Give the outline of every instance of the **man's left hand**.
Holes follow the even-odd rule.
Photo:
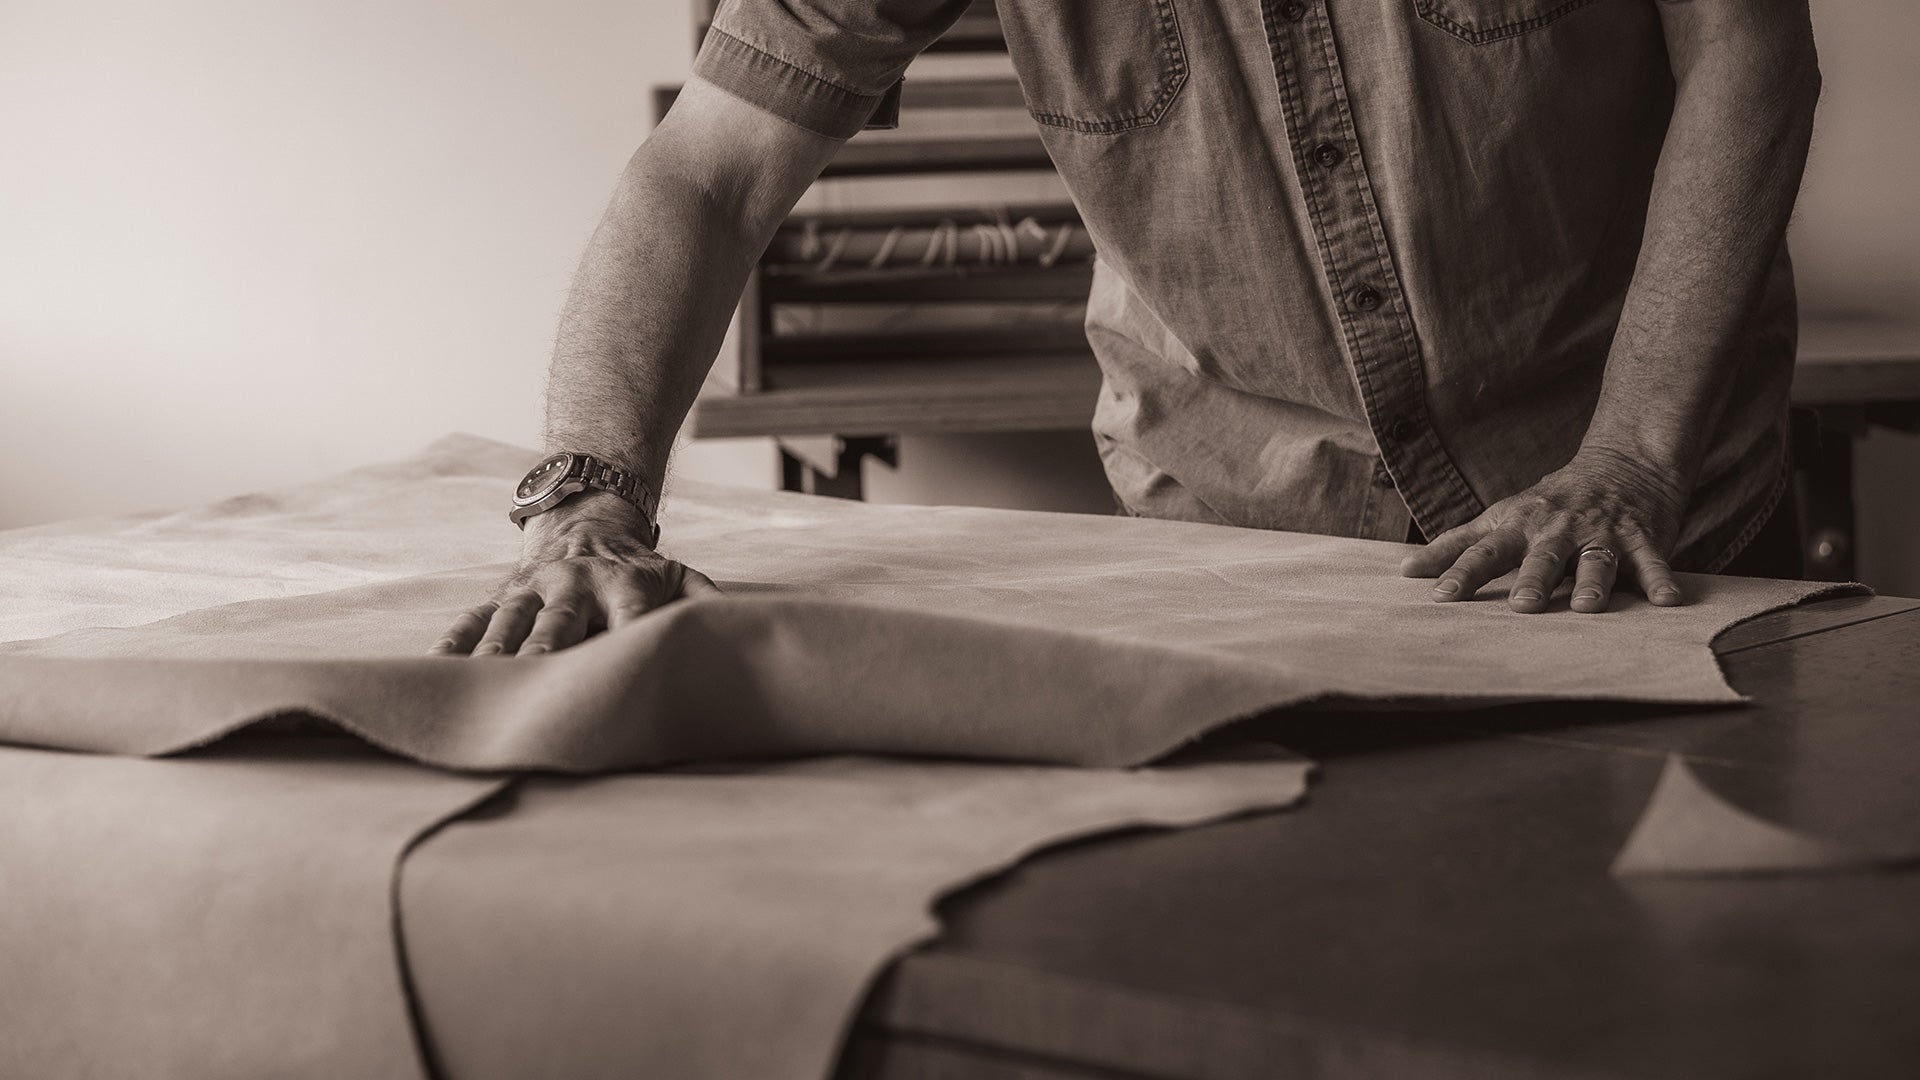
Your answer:
[[[1491,506],[1474,520],[1442,534],[1402,563],[1404,576],[1438,578],[1431,595],[1436,602],[1469,600],[1487,583],[1517,568],[1508,603],[1515,612],[1541,613],[1571,567],[1573,572],[1572,611],[1591,613],[1605,611],[1618,576],[1633,581],[1655,606],[1675,606],[1684,600],[1666,560],[1677,538],[1685,501],[1681,483],[1620,452],[1583,449],[1573,460],[1532,487]]]

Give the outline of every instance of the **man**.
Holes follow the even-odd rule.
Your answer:
[[[999,14],[1030,109],[1100,251],[1086,327],[1105,376],[1093,426],[1117,497],[1131,514],[1396,540],[1432,538],[1403,572],[1437,578],[1433,599],[1455,602],[1517,568],[1508,603],[1538,613],[1570,572],[1574,611],[1604,611],[1618,576],[1661,606],[1684,602],[1669,568],[1795,575],[1787,490],[1786,405],[1795,341],[1795,299],[1783,235],[1802,172],[1819,82],[1806,0],[999,0]],[[652,552],[652,512],[672,441],[714,356],[749,269],[805,187],[894,90],[908,61],[956,18],[966,0],[733,0],[720,11],[678,104],[631,161],[585,257],[560,327],[547,401],[548,446],[606,462],[585,492],[539,497],[553,476],[524,484],[525,559],[497,599],[460,618],[436,651],[531,654],[564,647],[710,582]]]

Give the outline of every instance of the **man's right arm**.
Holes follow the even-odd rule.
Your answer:
[[[630,161],[576,274],[559,328],[547,391],[545,444],[549,450],[583,451],[623,465],[659,492],[674,439],[712,363],[749,272],[792,207],[836,151],[841,141],[796,127],[697,78],[689,82],[668,114]],[[445,654],[539,653],[569,646],[603,627],[615,627],[684,593],[712,589],[706,578],[658,555],[641,543],[639,514],[614,495],[586,491],[527,521],[522,561],[492,600],[462,616],[432,651]]]

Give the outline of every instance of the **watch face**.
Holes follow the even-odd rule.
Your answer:
[[[558,453],[547,458],[534,468],[520,483],[515,492],[515,502],[523,506],[536,502],[553,492],[567,478],[573,458],[571,453]]]

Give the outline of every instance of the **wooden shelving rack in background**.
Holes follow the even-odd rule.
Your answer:
[[[690,420],[692,437],[774,436],[780,444],[787,487],[859,497],[860,460],[869,455],[891,463],[899,435],[1084,429],[1098,389],[1099,375],[1080,327],[1091,276],[1091,243],[1065,194],[1041,203],[1008,195],[1001,177],[1053,173],[1048,157],[1011,70],[993,3],[978,0],[909,73],[901,91],[899,130],[863,132],[847,142],[815,187],[826,199],[804,200],[755,269],[742,300],[729,349],[719,358]],[[864,195],[876,184],[909,179],[940,194],[905,204]],[[696,0],[696,35],[703,38],[717,3]],[[655,115],[664,116],[679,88],[656,90]],[[940,71],[942,59],[963,56],[967,72]],[[838,257],[848,243],[867,245],[858,258]]]
[[[928,51],[931,57],[985,61],[986,73],[909,75],[901,94],[901,130],[855,135],[823,173],[822,185],[944,177],[949,200],[908,209],[858,205],[852,195],[837,209],[809,208],[793,215],[753,275],[739,310],[734,348],[720,358],[690,421],[693,437],[773,436],[780,442],[786,486],[792,489],[859,497],[859,461],[867,455],[890,461],[900,435],[1084,429],[1091,417],[1100,377],[1078,325],[1090,281],[1090,249],[1079,232],[1078,256],[1048,263],[957,260],[955,265],[912,266],[910,259],[872,270],[853,260],[799,260],[809,229],[823,247],[841,230],[889,229],[934,221],[1031,220],[1041,229],[1079,228],[1079,217],[1063,195],[1045,204],[995,197],[996,178],[1052,171],[1036,126],[1028,119],[991,0],[976,0],[966,15]],[[1846,581],[1854,573],[1853,443],[1874,427],[1920,431],[1920,322],[1813,315],[1804,318],[1793,400],[1801,409],[1797,457],[1809,577]],[[779,317],[782,310],[885,305],[928,316],[891,327],[799,333]],[[954,328],[931,316],[944,308],[1014,301],[1058,305],[1058,320]],[[696,0],[697,33],[705,36],[716,2]],[[663,116],[679,88],[656,90],[656,110]],[[978,119],[995,114],[1007,122],[979,125]]]

